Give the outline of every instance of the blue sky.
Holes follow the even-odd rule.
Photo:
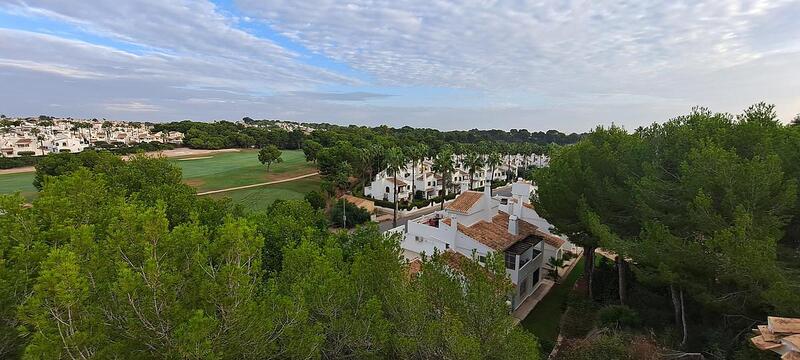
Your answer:
[[[735,113],[758,101],[776,103],[779,116],[787,121],[800,111],[800,28],[794,23],[800,14],[799,1],[715,1],[659,2],[435,0],[388,1],[284,0],[167,1],[147,0],[65,2],[57,0],[0,0],[0,114],[25,116],[42,114],[152,121],[238,119],[244,116],[345,124],[420,126],[447,129],[482,128],[585,131],[599,124],[614,123],[633,128],[687,113],[694,105],[707,106],[713,110]]]

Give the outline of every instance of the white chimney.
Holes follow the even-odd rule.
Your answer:
[[[458,237],[458,220],[457,216],[453,215],[452,214],[450,218],[451,222],[451,226],[453,234],[453,244],[454,246],[457,241]]]
[[[517,224],[518,219],[516,215],[510,215],[509,217],[508,228],[508,232],[513,235],[518,235],[518,222]]]

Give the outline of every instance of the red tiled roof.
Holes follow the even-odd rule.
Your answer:
[[[509,215],[500,211],[490,222],[482,220],[470,226],[458,224],[458,231],[483,244],[495,250],[502,251],[506,249],[515,243],[531,235],[541,237],[545,243],[556,248],[560,248],[566,242],[558,237],[539,230],[537,226],[520,219],[517,220],[518,234],[514,235],[508,232]],[[450,218],[446,218],[442,222],[451,225]]]
[[[406,182],[400,179],[398,179],[394,177],[391,177],[387,179],[387,180],[399,186],[403,186],[408,185]]]
[[[466,191],[461,194],[451,203],[445,208],[448,210],[463,213],[467,213],[482,197],[484,194],[482,192],[470,191]]]

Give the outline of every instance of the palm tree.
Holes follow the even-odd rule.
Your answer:
[[[491,169],[490,182],[490,197],[494,191],[491,188],[491,184],[493,184],[494,178],[494,173],[497,166],[501,165],[502,161],[501,155],[497,152],[492,152],[487,156],[486,165]]]
[[[434,160],[432,170],[442,174],[442,198],[441,209],[444,210],[444,199],[447,194],[447,186],[450,181],[450,176],[455,170],[455,165],[452,157],[452,153],[446,149],[441,151]]]
[[[468,188],[471,189],[473,188],[473,182],[474,174],[478,171],[483,167],[483,160],[478,154],[474,152],[469,152],[466,156],[464,160],[464,166],[468,167],[469,179],[469,183]]]
[[[393,223],[393,227],[397,226],[398,197],[398,185],[397,172],[406,167],[406,159],[401,149],[397,147],[393,147],[386,153],[387,169],[388,172],[392,173],[394,190],[393,196],[394,204]]]

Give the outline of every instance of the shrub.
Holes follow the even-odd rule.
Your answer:
[[[370,214],[366,210],[346,201],[338,201],[331,209],[330,214],[330,218],[332,225],[341,227],[342,223],[343,211],[345,211],[345,224],[348,229],[370,221]],[[343,209],[342,203],[345,204]]]
[[[14,158],[6,157],[0,157],[0,169],[6,169],[22,167],[35,165],[41,157],[24,156],[26,157],[12,157]]]
[[[604,327],[620,328],[623,327],[633,327],[639,325],[641,322],[637,312],[629,307],[620,305],[610,305],[600,309],[597,314],[597,321],[599,326]]]
[[[621,360],[634,358],[628,349],[628,343],[622,336],[614,334],[610,335],[604,334],[587,339],[565,342],[555,359],[564,360],[599,360],[612,359]]]
[[[568,297],[568,309],[565,311],[561,321],[561,331],[562,335],[568,338],[577,338],[585,336],[594,326],[595,311],[595,306],[592,301],[583,297],[573,296]]]
[[[35,152],[33,151],[22,151],[17,153],[19,154],[17,155],[24,157],[29,157],[35,155]]]
[[[304,197],[307,202],[315,209],[322,209],[325,207],[326,203],[324,196],[318,191],[312,191],[307,193]]]

